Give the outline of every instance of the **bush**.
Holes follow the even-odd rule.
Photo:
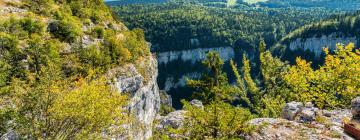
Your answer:
[[[117,38],[117,33],[111,30],[107,30],[106,33],[106,35],[104,43],[104,51],[109,57],[110,55],[113,64],[122,64],[129,61],[132,57],[132,53],[128,49],[124,47],[124,41]]]
[[[168,105],[163,105],[163,103],[160,107],[160,115],[165,116],[170,113],[176,110],[172,107]]]
[[[82,31],[79,23],[77,22],[73,22],[73,20],[67,21],[69,20],[60,20],[62,21],[57,21],[50,23],[48,29],[51,34],[55,37],[62,41],[69,42],[67,43],[72,43],[76,41],[82,35]]]
[[[93,37],[101,39],[102,38],[104,38],[105,32],[104,28],[100,26],[96,26],[92,31],[92,33]]]
[[[179,132],[186,135],[190,135],[188,139],[237,139],[241,138],[241,134],[250,132],[254,128],[246,123],[254,117],[249,111],[243,108],[233,106],[227,103],[220,101],[216,101],[209,104],[204,107],[205,108],[200,108],[193,106],[186,102],[184,102],[184,107],[187,112],[185,115],[184,127]]]
[[[86,48],[81,51],[80,58],[81,62],[86,65],[87,69],[86,71],[90,69],[102,68],[102,69],[106,68],[104,69],[108,68],[111,63],[111,58],[104,53],[96,46],[91,46],[87,48]]]
[[[24,1],[27,6],[28,6],[29,10],[34,12],[35,13],[41,14],[48,15],[50,14],[51,10],[48,9],[51,9],[51,5],[55,2],[52,0],[26,0]]]
[[[39,34],[43,33],[44,29],[44,25],[41,22],[33,20],[32,18],[25,18],[20,21],[21,26],[23,29],[23,30],[27,31],[29,35],[36,33]]]

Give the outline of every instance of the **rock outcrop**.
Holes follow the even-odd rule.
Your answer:
[[[249,122],[251,125],[258,126],[258,130],[255,131],[245,136],[247,140],[283,140],[293,139],[326,140],[352,140],[354,139],[343,131],[343,122],[342,122],[344,118],[350,118],[352,114],[349,109],[335,110],[330,111],[326,110],[320,110],[312,105],[311,103],[306,103],[305,107],[303,104],[299,102],[291,102],[287,103],[283,110],[283,118],[260,118],[254,119]]]
[[[358,98],[353,99],[351,103],[351,107],[352,107],[351,111],[353,115],[353,118],[360,118],[360,97],[356,97]]]
[[[204,108],[203,103],[199,100],[195,99],[189,102],[190,104],[190,105],[200,108]]]
[[[179,110],[172,112],[165,116],[158,116],[157,119],[158,124],[157,124],[155,128],[157,132],[163,135],[167,135],[168,136],[172,139],[181,139],[185,136],[181,135],[172,133],[171,130],[175,130],[180,128],[183,126],[185,118],[186,111],[184,110]],[[192,106],[200,108],[204,108],[203,103],[200,101],[195,99],[189,102]]]
[[[226,61],[231,59],[234,58],[235,54],[234,49],[231,47],[220,47],[216,48],[201,48],[189,50],[177,51],[173,51],[158,53],[157,55],[157,59],[159,64],[166,64],[173,61],[180,60],[184,62],[186,61],[190,61],[193,63],[198,62],[204,59],[205,59],[206,55],[209,51],[215,51],[219,53],[220,57]]]
[[[297,115],[301,112],[303,105],[302,103],[296,102],[289,102],[291,103],[287,103],[283,110],[282,115],[283,118],[286,119],[290,120],[294,120]]]
[[[351,42],[357,44],[357,38],[355,37],[344,37],[338,36],[334,34],[332,34],[327,36],[325,35],[324,35],[320,37],[307,38],[303,39],[299,38],[293,41],[289,44],[289,47],[291,51],[295,51],[300,50],[305,51],[309,51],[315,54],[315,58],[320,58],[323,51],[323,48],[328,47],[330,51],[331,50],[335,50],[336,48],[336,44],[340,43],[343,44],[347,44]]]
[[[155,59],[151,55],[148,61],[145,62],[139,67],[146,68],[145,75],[140,73],[134,65],[130,65],[125,68],[114,69],[108,73],[114,77],[114,86],[122,93],[128,93],[131,99],[129,103],[128,110],[133,114],[135,118],[134,122],[137,124],[132,124],[129,129],[129,136],[122,136],[118,139],[131,139],[140,140],[149,139],[152,135],[152,126],[156,116],[159,111],[160,107],[160,100],[159,89],[157,85],[157,63]]]

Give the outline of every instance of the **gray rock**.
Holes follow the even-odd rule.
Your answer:
[[[168,127],[174,128],[175,129],[180,128],[183,124],[184,118],[184,114],[185,116],[186,111],[180,110],[176,111],[170,113],[166,116],[165,116],[160,119],[160,123],[157,127],[157,129],[166,129]]]
[[[0,138],[2,140],[19,140],[20,139],[19,135],[14,131],[10,130],[2,136]]]
[[[186,111],[182,110],[178,110],[170,113],[166,116],[160,117],[158,120],[159,124],[155,127],[157,132],[161,134],[162,135],[166,135],[170,137],[172,139],[184,139],[184,135],[176,134],[169,130],[172,129],[177,129],[182,128],[182,127],[184,123],[185,115]]]
[[[351,111],[354,119],[355,118],[360,118],[360,97],[356,97],[358,98],[353,99],[351,103]]]
[[[152,136],[153,121],[155,120],[156,116],[160,109],[160,100],[159,89],[157,83],[157,77],[158,72],[156,59],[150,56],[148,63],[144,64],[149,76],[146,80],[137,70],[134,65],[127,66],[127,68],[122,68],[111,70],[107,73],[109,77],[115,77],[114,82],[114,86],[118,91],[122,93],[126,93],[130,94],[130,102],[128,106],[128,110],[135,116],[135,120],[136,124],[132,124],[131,127],[137,127],[135,128],[130,128],[128,136],[121,136],[113,139],[128,139],[130,138],[136,140],[143,140],[151,138]]]
[[[172,105],[172,98],[168,93],[167,95],[166,91],[162,91],[164,90],[160,91],[161,105],[173,106]]]
[[[26,11],[26,10],[15,7],[0,7],[0,14],[8,14],[13,13],[11,14],[18,13],[25,13]]]
[[[282,117],[285,119],[290,120],[294,120],[297,115],[302,111],[303,105],[301,102],[289,102],[291,103],[287,103],[284,108],[282,112]]]
[[[116,80],[115,86],[116,86],[119,92],[124,93],[133,93],[140,89],[143,85],[143,80],[144,78],[139,74],[138,74],[131,77],[123,76],[118,77]]]
[[[203,103],[199,100],[195,99],[191,101],[190,100],[190,104],[193,106],[200,108],[204,108]]]
[[[313,108],[314,106],[311,102],[307,102],[305,105],[306,108]]]
[[[312,109],[306,108],[302,110],[300,114],[300,121],[305,122],[311,122],[315,120],[315,115],[316,115],[314,110]]]
[[[322,114],[327,117],[330,117],[334,114],[330,111],[326,110],[322,110]]]

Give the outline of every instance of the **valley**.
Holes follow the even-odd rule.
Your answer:
[[[360,21],[360,0],[0,0],[0,140],[84,140],[216,140],[241,139],[248,140],[353,140],[360,139],[360,109]]]
[[[274,8],[260,7],[256,8],[251,5],[237,1],[237,6],[227,7],[208,3],[220,3],[223,1],[200,1],[193,3],[171,2],[159,4],[145,5],[135,5],[115,6],[111,8],[129,28],[139,28],[144,29],[146,39],[152,44],[151,51],[157,55],[159,63],[159,74],[158,83],[161,90],[166,90],[173,98],[174,105],[178,110],[181,106],[180,100],[190,98],[191,92],[186,86],[185,77],[198,78],[203,71],[201,62],[205,57],[204,53],[213,50],[219,52],[221,57],[227,62],[225,68],[227,73],[231,73],[231,69],[229,65],[229,60],[233,59],[240,64],[244,53],[252,60],[252,66],[255,70],[252,75],[255,76],[259,67],[257,57],[259,53],[257,49],[259,40],[263,38],[269,49],[279,56],[290,56],[284,60],[290,61],[293,65],[297,56],[305,56],[303,55],[291,55],[297,52],[304,54],[308,54],[303,52],[310,51],[315,52],[315,56],[310,54],[305,57],[308,60],[315,60],[319,59],[322,52],[322,47],[313,50],[312,46],[332,45],[333,49],[337,43],[347,43],[352,42],[357,39],[352,38],[343,41],[342,38],[329,39],[325,38],[318,39],[310,39],[307,41],[292,42],[289,48],[291,53],[282,53],[286,50],[274,48],[283,48],[271,46],[282,46],[278,43],[291,34],[298,28],[324,20],[333,16],[340,15],[347,13],[348,11],[343,10],[320,8]],[[223,50],[222,46],[230,46],[232,49]],[[230,78],[230,82],[234,83],[235,78]],[[306,48],[299,52],[297,48]],[[316,65],[321,62],[315,62],[314,65]]]

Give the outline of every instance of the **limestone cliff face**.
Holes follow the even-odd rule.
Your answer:
[[[234,49],[231,47],[220,47],[216,48],[201,48],[189,50],[177,51],[172,51],[160,53],[157,54],[157,57],[159,64],[165,64],[165,65],[170,62],[178,60],[186,61],[190,61],[193,63],[200,61],[204,59],[205,59],[207,52],[211,51],[215,51],[218,52],[222,59],[227,60],[229,60],[233,58],[235,54]]]
[[[229,61],[229,60],[234,58],[235,56],[235,52],[233,48],[231,47],[219,47],[217,48],[201,48],[189,50],[177,51],[173,51],[158,53],[157,55],[157,59],[160,65],[166,66],[171,63],[177,63],[178,67],[186,67],[189,69],[194,69],[194,71],[187,70],[183,71],[181,71],[182,73],[176,76],[169,74],[166,75],[164,85],[163,84],[164,89],[162,90],[168,91],[172,88],[182,87],[185,86],[186,82],[186,78],[191,78],[189,79],[198,78],[202,75],[197,71],[189,65],[187,64],[190,64],[194,66],[198,65],[202,65],[200,64],[194,64],[200,62],[205,59],[207,53],[211,51],[213,51],[218,52],[221,58],[225,61]],[[181,69],[175,67],[171,69]],[[185,66],[184,66],[180,64],[186,63]],[[159,73],[162,74],[164,73]]]
[[[299,38],[291,42],[290,43],[288,47],[292,51],[298,50],[307,51],[313,52],[315,54],[315,58],[320,58],[322,52],[324,47],[328,47],[330,51],[331,50],[335,50],[336,48],[336,44],[339,43],[343,44],[347,44],[351,42],[357,44],[357,38],[355,37],[345,37],[337,36],[334,34],[327,36],[323,35],[322,37],[317,37],[302,39]]]
[[[129,65],[124,69],[119,70],[115,70],[109,73],[117,73],[113,80],[116,88],[122,93],[129,93],[130,99],[128,109],[134,116],[135,119],[132,124],[126,127],[128,130],[128,135],[119,137],[118,139],[127,139],[142,140],[149,139],[152,135],[152,125],[155,118],[160,108],[160,100],[159,89],[156,80],[158,71],[157,66],[157,61],[151,56],[149,59],[141,64],[137,68],[133,65]],[[140,74],[139,69],[145,69],[145,72]]]

